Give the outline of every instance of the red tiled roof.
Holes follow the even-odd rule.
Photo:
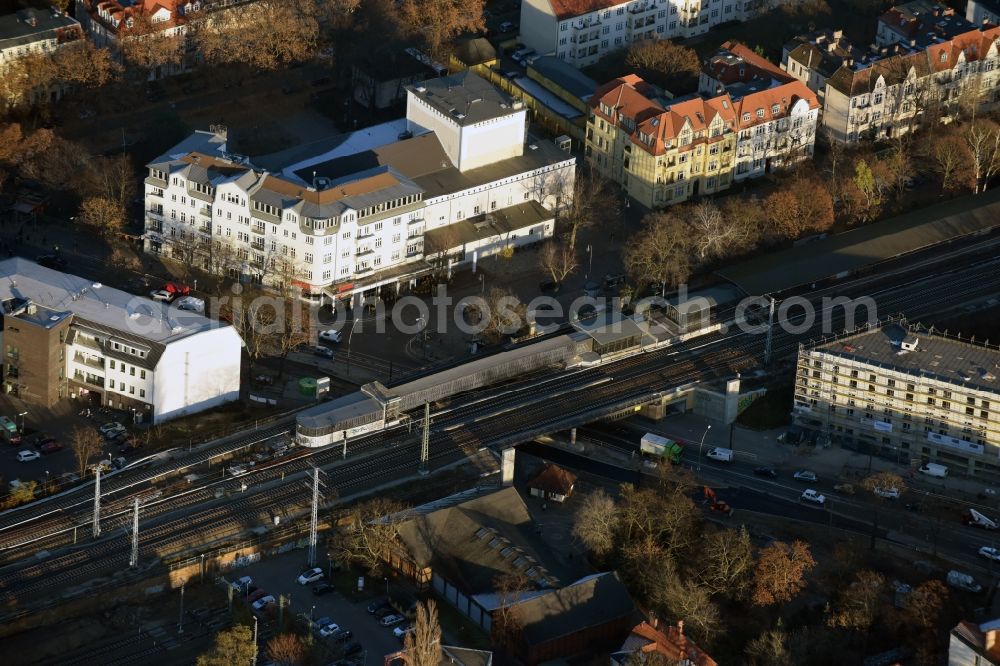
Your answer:
[[[721,49],[726,50],[741,58],[746,62],[762,72],[765,72],[777,80],[787,82],[795,80],[795,78],[782,69],[777,65],[771,62],[743,44],[736,42],[730,41],[722,44]]]
[[[985,30],[974,30],[957,36],[950,40],[928,46],[927,51],[930,61],[930,65],[936,72],[954,68],[958,61],[959,54],[964,52],[966,61],[973,61],[983,59],[989,51],[990,47],[1000,36],[1000,27],[995,27]],[[942,61],[942,54],[946,55]]]
[[[819,109],[819,103],[815,93],[799,80],[746,95],[734,102],[738,127],[742,129],[789,115],[792,108],[799,100],[806,100],[810,109]],[[758,108],[763,111],[763,117],[758,117],[757,112]],[[745,121],[746,113],[750,116]],[[777,113],[773,112],[776,105]]]
[[[577,479],[576,475],[554,464],[546,464],[544,469],[535,479],[528,483],[528,487],[551,493],[555,493],[563,495],[569,495],[573,488]]]
[[[550,0],[550,4],[553,12],[560,21],[607,8],[620,4],[620,0]]]
[[[692,641],[684,635],[681,627],[672,625],[661,631],[645,622],[643,622],[632,629],[631,633],[651,642],[640,649],[645,653],[658,652],[670,660],[678,660],[687,659],[695,666],[717,666],[717,662],[705,653]]]

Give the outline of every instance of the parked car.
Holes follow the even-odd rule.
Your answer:
[[[324,627],[333,624],[333,620],[328,616],[323,616],[313,622],[313,629],[318,632]]]
[[[814,472],[807,470],[799,470],[794,473],[793,478],[798,481],[815,482],[818,480],[817,476]]]
[[[328,359],[334,359],[334,354],[333,350],[327,347],[317,346],[312,349],[314,355],[317,356]]]
[[[122,469],[128,464],[126,459],[123,457],[119,457],[114,459],[113,464],[116,469]]]
[[[267,595],[266,591],[262,589],[258,589],[254,590],[249,590],[248,592],[247,601],[251,603],[255,602],[260,599]]]
[[[352,642],[346,645],[343,652],[344,656],[351,656],[359,654],[363,651],[363,647],[361,643],[357,642]]]
[[[393,629],[393,635],[402,640],[406,634],[414,630],[413,624],[407,624],[398,626]]]
[[[332,641],[341,643],[346,642],[352,638],[353,638],[353,632],[349,630],[345,629],[340,629],[339,631],[335,632],[329,637]]]
[[[395,613],[391,613],[386,615],[379,620],[380,625],[386,627],[390,627],[405,621],[405,617],[401,615]]]
[[[17,458],[18,462],[30,462],[38,459],[42,456],[38,451],[22,450],[17,454]]]
[[[396,613],[395,609],[391,606],[387,606],[379,609],[374,613],[375,619],[380,620],[389,615]]]
[[[996,561],[1000,561],[1000,550],[993,547],[984,546],[978,549],[978,555],[987,559]]]
[[[316,567],[303,572],[303,573],[298,576],[297,581],[300,585],[305,585],[319,580],[323,578],[324,574],[321,568]]]
[[[21,444],[23,441],[23,435],[20,432],[8,433],[8,442],[12,445],[16,446]]]
[[[43,454],[49,454],[57,452],[64,448],[62,444],[55,440],[51,440],[43,444],[40,448],[40,452]]]
[[[816,504],[821,506],[825,505],[825,496],[818,492],[812,489],[807,489],[802,494],[800,500]]]
[[[367,610],[368,614],[374,614],[381,609],[390,607],[390,601],[386,598],[381,598],[374,601],[368,605]]]
[[[318,336],[321,341],[336,343],[340,343],[342,339],[341,331],[333,329],[329,329],[320,332]]]
[[[227,469],[228,474],[231,476],[239,476],[247,474],[249,471],[249,466],[245,464],[233,464],[235,465],[230,465]]]
[[[241,593],[246,593],[252,583],[252,578],[249,576],[243,576],[232,582],[231,585],[233,589]]]
[[[46,434],[42,434],[37,437],[34,443],[36,448],[40,449],[47,444],[57,441],[54,437]]]
[[[896,488],[883,488],[877,487],[872,490],[874,494],[885,499],[899,499],[901,492]]]
[[[513,30],[514,26],[513,22],[509,21],[505,21],[500,24],[499,29],[501,33],[505,33],[509,32]]]
[[[103,424],[99,429],[101,434],[107,437],[111,433],[125,430],[125,427],[121,423],[117,422],[111,422]]]
[[[327,637],[339,631],[340,629],[339,625],[333,622],[330,622],[325,625],[319,627],[319,632],[322,637]]]
[[[276,603],[276,598],[269,594],[264,594],[266,595],[261,597],[252,603],[252,608],[257,611],[261,610],[268,605]]]
[[[322,596],[331,593],[335,591],[335,587],[328,583],[322,582],[312,588],[313,595],[318,596]]]
[[[777,478],[777,474],[776,470],[770,467],[758,467],[754,469],[754,474],[758,476],[769,478]]]

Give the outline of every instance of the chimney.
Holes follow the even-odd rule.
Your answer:
[[[684,624],[683,620],[678,620],[677,623],[677,629],[680,635],[683,636],[684,634]]]
[[[841,29],[842,30],[837,30],[833,31],[833,39],[835,40],[839,40],[843,38],[843,30]]]
[[[910,42],[909,41],[911,47],[916,47],[916,39],[911,39]]]
[[[658,629],[659,620],[658,617],[652,617],[650,621],[651,626],[655,629]]]

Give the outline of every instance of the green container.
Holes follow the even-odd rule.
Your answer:
[[[303,378],[299,380],[299,390],[302,395],[309,397],[316,397],[317,383],[314,378]]]

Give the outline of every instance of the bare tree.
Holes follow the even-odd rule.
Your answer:
[[[509,651],[513,650],[519,640],[523,628],[517,605],[527,592],[531,589],[529,580],[522,574],[517,572],[497,575],[493,581],[493,588],[497,598],[497,608],[493,611],[491,619],[491,637],[494,644]]]
[[[398,6],[399,24],[404,34],[408,33],[418,37],[431,57],[440,62],[447,62],[448,48],[453,40],[461,34],[469,32],[480,32],[486,28],[483,16],[484,0],[403,0]]]
[[[974,193],[978,194],[986,190],[990,181],[1000,170],[1000,125],[990,119],[978,119],[970,123],[964,133],[971,161],[975,183]]]
[[[543,244],[539,252],[539,264],[541,268],[551,275],[552,279],[557,285],[562,283],[578,266],[576,255],[571,247],[553,239]]]
[[[710,592],[692,581],[683,581],[679,576],[675,575],[670,577],[658,596],[660,602],[669,615],[684,619],[684,630],[692,636],[703,646],[711,643],[721,630],[721,619],[718,606],[712,601]]]
[[[485,344],[497,344],[506,337],[517,335],[525,326],[527,322],[527,307],[520,300],[512,290],[504,287],[491,287],[486,293],[485,298],[486,312],[481,314],[487,317],[481,335]]]
[[[283,633],[272,638],[268,641],[266,650],[268,658],[274,663],[280,666],[299,666],[306,661],[306,648],[302,641],[297,635],[290,633]]]
[[[76,427],[71,434],[70,447],[75,457],[80,477],[85,476],[91,461],[102,449],[102,442],[101,438],[95,430],[91,428],[81,427]]]
[[[827,625],[834,627],[840,627],[851,631],[867,633],[876,621],[878,613],[882,605],[882,597],[886,590],[886,582],[884,576],[878,573],[866,570],[857,573],[853,582],[841,591],[839,601],[832,609],[827,619]]]
[[[644,218],[642,230],[631,238],[623,250],[623,258],[625,267],[631,277],[640,288],[651,283],[659,285],[664,292],[668,286],[673,287],[687,280],[691,270],[690,258],[693,250],[693,240],[685,222],[672,211],[660,211],[648,215]]]
[[[725,257],[735,250],[741,250],[745,248],[750,237],[747,229],[724,218],[717,206],[707,199],[692,206],[685,212],[695,238],[696,255],[700,261],[705,262]]]
[[[612,552],[616,544],[615,536],[618,530],[618,509],[613,499],[606,494],[601,488],[585,497],[580,504],[574,517],[573,533],[584,545],[587,549],[599,557],[603,557]]]
[[[350,527],[342,528],[332,540],[332,547],[335,553],[335,559],[344,562],[353,562],[373,573],[381,569],[387,560],[394,546],[397,532],[395,525],[387,518],[405,509],[403,504],[385,497],[377,497],[356,505],[352,513]]]
[[[404,659],[408,666],[438,666],[442,660],[441,637],[441,630],[438,620],[436,605],[433,600],[429,600],[425,603],[417,603],[416,615],[412,630],[405,635],[404,646]]]
[[[605,225],[614,220],[618,214],[617,199],[609,182],[593,169],[586,166],[577,174],[573,184],[572,199],[562,210],[558,218],[559,222],[568,233],[568,248],[575,250],[578,231],[588,228],[599,222]],[[550,186],[550,193],[552,187],[559,188],[558,184]]]
[[[698,56],[693,48],[676,44],[669,40],[659,39],[637,41],[629,48],[626,58],[626,64],[639,70],[653,82],[671,89],[687,86],[697,79],[701,66]]]
[[[868,491],[878,495],[894,490],[901,493],[907,489],[905,483],[901,476],[895,473],[887,471],[883,471],[870,475],[861,481],[861,485]]]
[[[737,529],[722,529],[712,533],[705,539],[704,557],[698,577],[700,587],[713,595],[723,595],[735,600],[742,599],[749,588],[754,568],[753,546],[745,525]]]
[[[207,63],[214,65],[246,65],[258,70],[274,70],[292,62],[307,60],[315,54],[319,31],[315,4],[307,0],[263,0],[249,4],[242,4],[235,8],[209,12],[197,21],[190,24],[192,41]]]
[[[935,171],[940,175],[942,189],[946,191],[957,191],[964,187],[973,185],[974,176],[970,167],[971,160],[968,146],[964,138],[950,128],[941,128],[927,137],[925,154],[932,164]]]
[[[794,662],[788,643],[788,636],[781,625],[781,621],[779,617],[779,625],[774,629],[766,631],[749,642],[745,650],[745,654],[751,666],[785,666]]]
[[[805,587],[805,574],[817,564],[811,555],[808,545],[801,541],[796,540],[789,544],[779,541],[774,541],[762,550],[756,568],[752,599],[754,604],[764,606],[791,601]]]
[[[13,506],[16,506],[30,502],[35,499],[35,494],[38,484],[34,481],[23,481],[15,487],[10,490],[10,501]]]
[[[161,67],[176,67],[184,62],[185,46],[182,34],[169,34],[162,24],[155,24],[144,10],[132,14],[132,26],[125,29],[122,33],[119,42],[123,63],[136,71],[140,80],[144,81],[150,77],[152,72]]]
[[[118,67],[112,60],[108,49],[95,47],[89,40],[81,38],[48,53],[33,53],[13,60],[5,64],[0,79],[0,107],[9,107],[47,104],[53,93],[60,93],[79,88],[95,88],[105,84],[117,75]]]

